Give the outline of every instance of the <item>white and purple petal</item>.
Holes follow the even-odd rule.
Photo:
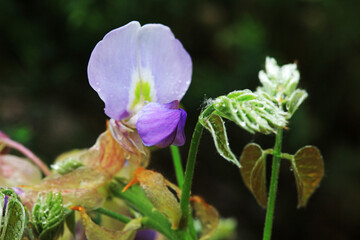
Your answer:
[[[138,43],[141,69],[145,69],[150,69],[154,81],[156,93],[157,102],[162,103],[167,103],[176,100],[181,100],[190,85],[192,73],[192,63],[191,58],[178,39],[176,39],[171,31],[168,27],[161,24],[147,24],[140,28],[138,39]],[[142,72],[140,69],[140,75]]]
[[[141,27],[139,23],[135,21],[133,21],[122,27],[116,29],[108,33],[95,47],[91,55],[88,66],[88,76],[90,85],[99,95],[105,104],[105,113],[111,118],[118,120],[128,117],[127,107],[129,100],[129,92],[133,76],[133,75],[138,73],[138,68],[137,43],[138,33]]]

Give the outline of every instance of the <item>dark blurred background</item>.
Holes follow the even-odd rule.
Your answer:
[[[234,90],[248,88],[254,90],[259,84],[257,76],[259,70],[263,68],[266,56],[275,57],[281,65],[297,61],[301,74],[300,87],[308,91],[309,97],[296,113],[284,138],[283,152],[295,153],[298,148],[309,144],[318,146],[323,154],[325,165],[325,176],[320,187],[311,198],[306,209],[296,209],[297,200],[295,182],[289,164],[283,160],[281,171],[273,239],[360,239],[360,143],[360,109],[359,105],[360,73],[360,1],[310,0],[294,1],[288,0],[268,1],[256,0],[250,1],[228,0],[201,1],[187,0],[172,1],[166,0],[75,0],[33,1],[0,0],[0,129],[16,140],[26,145],[50,164],[57,155],[70,149],[90,147],[105,128],[106,117],[103,111],[103,103],[89,85],[86,72],[89,56],[96,43],[108,32],[133,20],[137,20],[143,24],[155,22],[168,25],[193,58],[193,79],[189,90],[182,102],[188,113],[186,133],[189,141],[202,104],[206,98],[219,96]],[[223,217],[235,217],[238,222],[238,239],[261,239],[265,214],[244,185],[238,170],[218,155],[209,134],[205,132],[200,147],[193,188],[193,192],[202,196],[219,210]],[[238,156],[249,141],[260,143],[265,149],[273,146],[274,136],[252,135],[227,122],[231,147]],[[153,152],[150,168],[160,171],[171,180],[175,180],[169,149]],[[180,149],[185,160],[189,142]]]

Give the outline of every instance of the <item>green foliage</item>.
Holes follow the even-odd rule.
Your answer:
[[[259,73],[259,79],[263,86],[257,88],[257,93],[265,93],[281,106],[286,103],[286,108],[289,114],[287,117],[288,120],[294,113],[301,104],[308,96],[306,90],[296,89],[298,85],[300,78],[300,74],[298,70],[296,64],[287,64],[280,67],[274,58],[266,57],[265,69],[266,71],[261,70]]]
[[[249,90],[243,90],[241,91],[235,91],[230,93],[226,96],[221,96],[210,102],[207,108],[213,108],[214,110],[213,114],[218,115],[236,123],[239,126],[251,133],[259,132],[262,133],[267,134],[276,132],[276,129],[280,127],[285,127],[287,122],[286,119],[287,113],[277,106],[267,94],[261,93],[257,94]]]
[[[296,64],[289,64],[282,66],[278,66],[276,60],[267,56],[265,64],[265,71],[261,70],[259,73],[259,80],[263,86],[259,87],[258,91],[266,92],[268,94],[277,98],[278,99],[282,99],[286,98],[291,95],[296,88],[299,82],[300,74],[297,68]]]
[[[64,175],[84,165],[84,164],[79,161],[75,156],[70,155],[60,161],[56,162],[55,164],[51,165],[52,169],[53,169],[59,173],[59,174]]]
[[[307,97],[308,95],[306,91],[305,90],[297,89],[290,95],[290,96],[287,102],[286,101],[286,106],[288,113],[292,116],[298,108]]]
[[[1,222],[0,228],[1,232],[0,239],[3,240],[20,240],[24,231],[25,223],[25,209],[20,199],[17,195],[14,190],[10,189],[1,189],[0,194],[0,209],[1,207],[0,214],[1,212],[0,219],[0,224]],[[7,198],[7,202],[5,212],[3,212],[3,207],[5,202],[5,198]]]
[[[227,160],[235,164],[237,167],[241,167],[236,157],[235,156],[232,152],[229,146],[228,139],[224,123],[221,117],[217,115],[213,114],[209,115],[211,116],[205,117],[200,117],[200,120],[202,124],[211,134],[214,140],[215,145],[217,150],[219,154]]]
[[[122,199],[132,208],[139,213],[144,217],[142,223],[144,228],[152,228],[161,233],[170,239],[175,239],[173,240],[182,239],[187,239],[188,235],[187,231],[175,230],[171,229],[171,224],[167,217],[159,211],[155,210],[154,206],[146,196],[144,190],[138,185],[134,185],[130,188],[123,192],[125,185],[120,179],[116,179],[118,183],[110,183],[110,190],[114,196],[118,197]]]
[[[74,239],[77,237],[75,237],[76,231],[75,233],[76,228],[75,230],[76,224],[75,213],[76,212],[72,211],[68,214],[67,215],[65,219],[66,225],[69,230],[71,233]]]
[[[38,235],[40,240],[55,239],[63,233],[64,225],[64,220],[66,219],[67,215],[71,213],[71,211],[63,207],[63,201],[62,197],[60,193],[55,193],[49,192],[46,196],[40,195],[37,202],[33,207],[32,216],[33,223]]]

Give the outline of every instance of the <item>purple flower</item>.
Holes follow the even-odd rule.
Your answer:
[[[90,58],[88,68],[88,75],[90,84],[97,92],[105,104],[105,113],[111,118],[117,121],[121,121],[127,126],[138,129],[139,134],[145,145],[149,146],[154,145],[165,147],[171,144],[182,145],[185,140],[183,129],[186,117],[186,112],[178,107],[178,103],[182,98],[190,85],[192,72],[192,62],[189,55],[167,26],[159,24],[148,24],[141,27],[138,22],[134,21],[110,32],[95,47]]]
[[[158,234],[157,232],[151,229],[144,229],[146,230],[141,230],[137,231],[135,238],[135,240],[155,240],[157,238]]]

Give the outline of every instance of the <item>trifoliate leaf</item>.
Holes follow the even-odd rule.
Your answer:
[[[292,165],[296,181],[298,194],[298,208],[306,206],[307,202],[309,198],[317,188],[324,174],[324,166],[323,159],[320,152],[317,147],[311,146],[305,146],[297,151],[292,161]]]
[[[264,93],[254,93],[249,90],[244,90],[240,91],[235,91],[225,96],[220,96],[210,103],[209,107],[213,107],[215,110],[213,113],[230,120],[251,133],[259,132],[264,134],[275,133],[278,128],[286,126],[287,122],[285,118],[288,115],[272,101],[271,98]]]
[[[219,154],[227,160],[233,163],[238,167],[240,168],[241,167],[237,159],[230,149],[227,135],[225,126],[223,121],[221,117],[217,115],[214,114],[210,114],[212,115],[206,117],[200,118],[201,120],[202,125],[210,132],[212,136],[217,150]]]
[[[286,107],[288,111],[291,115],[293,115],[297,109],[308,96],[307,92],[305,90],[297,89],[291,94],[291,95],[288,100],[286,104]]]
[[[8,197],[4,215],[3,218],[3,223],[1,227],[1,235],[0,239],[3,240],[20,240],[22,236],[24,230],[25,224],[25,211],[24,207],[21,202],[21,201],[14,197]],[[4,197],[3,193],[1,194]]]
[[[213,236],[216,231],[219,224],[219,215],[217,210],[211,205],[205,202],[205,200],[198,196],[193,196],[190,200],[194,211],[195,213],[195,217],[200,220],[201,226],[201,235],[199,240],[209,240]]]
[[[266,153],[262,150],[260,146],[254,143],[249,143],[251,144],[246,145],[244,149],[240,158],[240,163],[242,164],[242,168],[240,170],[243,179],[248,189],[252,192],[258,203],[258,204],[264,208],[266,208],[267,204],[266,179]]]

